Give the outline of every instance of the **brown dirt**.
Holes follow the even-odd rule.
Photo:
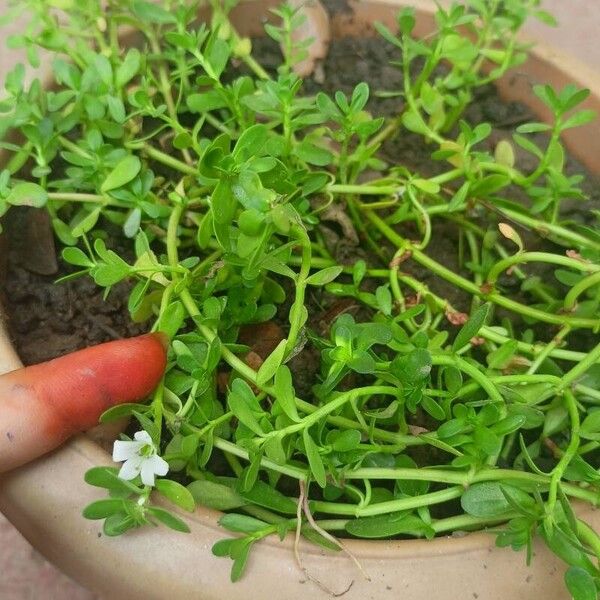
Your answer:
[[[8,316],[7,325],[14,344],[24,364],[37,363],[91,345],[144,332],[148,327],[130,322],[127,306],[127,298],[131,285],[126,283],[114,286],[107,299],[103,299],[103,291],[87,276],[56,284],[56,279],[73,271],[57,256],[58,269],[54,274],[35,273],[36,268],[23,246],[24,228],[10,227],[16,220],[20,220],[29,209],[14,210],[6,221],[8,252],[8,263],[2,301]]]

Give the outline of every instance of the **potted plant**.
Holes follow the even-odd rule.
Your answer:
[[[71,20],[62,27],[38,0],[36,22],[13,43],[26,45],[33,63],[37,44],[61,54],[52,66],[59,88],[45,93],[39,83],[24,87],[19,66],[8,77],[5,125],[22,130],[22,144],[9,143],[0,182],[1,206],[44,206],[63,245],[62,258],[106,289],[125,279],[135,282],[127,305],[133,316],[172,337],[171,363],[163,384],[147,406],[129,405],[110,411],[103,420],[133,415],[135,439],[115,442],[116,469],[103,449],[83,436],[51,455],[2,478],[0,507],[30,540],[68,573],[99,592],[127,597],[303,597],[310,579],[314,596],[383,597],[403,591],[414,597],[567,597],[562,578],[576,599],[594,598],[598,583],[598,472],[598,300],[598,238],[590,206],[566,217],[561,205],[565,198],[583,201],[581,178],[566,171],[562,140],[593,169],[595,137],[575,133],[594,116],[581,102],[600,104],[600,86],[590,77],[591,93],[567,82],[578,77],[537,49],[527,58],[515,32],[538,2],[472,3],[444,10],[421,4],[416,12],[393,0],[359,3],[332,15],[332,36],[379,34],[396,53],[393,59],[403,78],[399,89],[357,81],[347,93],[305,92],[293,70],[308,46],[294,35],[300,13],[279,6],[266,31],[284,50],[277,74],[267,72],[253,56],[249,36],[260,35],[270,2],[246,2],[229,12],[214,2],[211,26],[195,23],[197,3],[114,1],[105,15],[98,7],[53,1]],[[464,113],[481,87],[497,79],[506,98],[519,98],[549,120],[525,119],[515,134],[490,142],[490,124],[469,122]],[[170,471],[162,480],[140,474],[139,449],[167,460]],[[410,164],[387,143],[411,138],[427,162]],[[135,23],[144,51],[120,45],[120,27]],[[116,230],[133,242],[135,254],[125,259],[112,249]],[[395,109],[387,119],[371,112],[376,95],[392,98]],[[2,364],[7,370],[19,364],[5,337]],[[526,550],[531,562],[494,544]],[[137,526],[158,520],[178,531]],[[517,147],[535,158],[523,169]],[[172,503],[195,512],[173,512]],[[518,66],[519,78],[504,74]],[[532,279],[531,263],[542,265]]]

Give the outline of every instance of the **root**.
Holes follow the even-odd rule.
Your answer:
[[[310,574],[307,568],[303,565],[299,549],[302,523],[302,514],[307,503],[306,492],[304,482],[300,481],[300,494],[298,499],[296,517],[297,515],[297,521],[294,544],[294,557],[299,568],[307,579],[313,583],[323,591],[335,598],[345,595],[351,588],[354,582],[353,579],[350,583],[342,592],[335,592],[315,577]],[[323,530],[317,526],[319,533]]]
[[[300,490],[296,513],[297,521],[295,533],[294,548],[294,556],[299,569],[302,571],[306,578],[333,597],[341,597],[349,591],[354,583],[353,579],[344,591],[336,593],[329,588],[319,580],[310,574],[302,562],[299,547],[302,523],[302,516],[303,512],[308,523],[312,529],[324,538],[340,548],[350,558],[367,581],[372,581],[359,561],[353,553],[339,540],[318,525],[314,519],[309,507],[305,482],[299,481]]]

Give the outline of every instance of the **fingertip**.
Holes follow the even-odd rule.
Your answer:
[[[166,353],[166,350],[167,352],[170,344],[170,338],[165,332],[159,331],[151,334],[150,335],[156,338],[161,344]]]

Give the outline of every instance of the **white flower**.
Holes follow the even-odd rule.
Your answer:
[[[113,453],[112,457],[114,462],[124,462],[118,474],[121,479],[130,480],[141,474],[141,479],[144,485],[153,486],[155,481],[155,475],[163,476],[167,474],[169,468],[168,463],[157,454],[157,450],[150,436],[145,430],[135,432],[133,441],[124,441],[118,440],[114,442]]]

